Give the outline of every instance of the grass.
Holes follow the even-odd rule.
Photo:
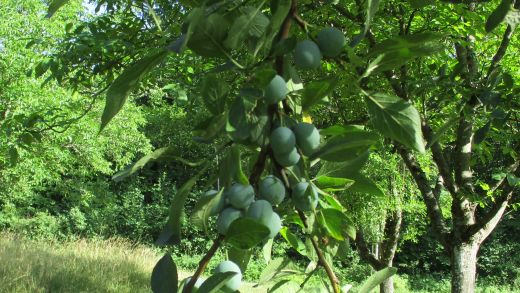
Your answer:
[[[149,281],[152,269],[161,256],[160,252],[143,245],[137,245],[122,239],[96,240],[79,240],[63,242],[45,240],[31,240],[11,234],[0,233],[0,292],[18,293],[29,292],[150,292]],[[449,281],[445,279],[436,279],[424,276],[409,276],[402,275],[394,277],[395,293],[422,292],[449,292]],[[481,279],[477,291],[483,293],[520,292],[508,284],[492,284]],[[200,258],[193,256],[182,256],[175,260],[181,268],[179,275],[179,280],[188,277]],[[266,288],[253,288],[251,283],[244,282],[240,292],[257,293],[266,292]],[[260,270],[264,263],[258,261],[251,263],[253,271]],[[220,255],[210,263],[209,270],[224,257]]]

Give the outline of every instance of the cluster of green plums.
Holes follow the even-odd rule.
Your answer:
[[[323,56],[333,58],[338,56],[341,52],[346,43],[345,35],[339,30],[333,27],[329,27],[321,30],[318,34],[315,42],[309,39],[298,42],[294,52],[294,60],[297,67],[303,69],[315,69],[320,66],[320,62]]]

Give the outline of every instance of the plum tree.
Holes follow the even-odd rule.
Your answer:
[[[294,204],[297,209],[304,211],[310,211],[316,208],[318,203],[318,195],[315,189],[307,182],[300,182],[293,186],[292,191],[292,199]]]
[[[305,40],[297,43],[294,53],[294,58],[296,66],[302,69],[315,69],[319,67],[322,56],[319,48],[317,44],[310,40]]]
[[[237,183],[233,184],[226,194],[226,200],[234,207],[238,209],[244,209],[248,207],[254,200],[254,188],[250,185],[245,185]]]
[[[344,34],[336,28],[332,27],[322,29],[317,36],[317,43],[319,47],[322,54],[327,57],[335,57],[339,55],[344,47],[346,42]]]
[[[260,183],[258,192],[260,197],[268,201],[273,205],[277,205],[281,203],[285,197],[285,193],[286,191],[284,186],[281,180],[273,175],[268,175]]]
[[[241,210],[233,208],[234,207],[228,207],[223,210],[219,215],[216,224],[217,230],[220,234],[225,235],[226,235],[228,229],[232,222],[239,218],[243,216],[243,212]]]
[[[279,153],[275,152],[274,155],[275,159],[281,166],[286,167],[295,166],[293,165],[297,164],[301,157],[296,148],[297,147],[293,147],[293,149],[287,153]]]
[[[276,75],[270,82],[266,88],[265,91],[265,99],[268,104],[275,104],[283,100],[287,94],[288,91],[285,80],[280,76]]]
[[[210,215],[212,215],[213,216],[218,214],[224,209],[225,205],[225,200],[224,196],[221,196],[219,201],[211,210]],[[208,198],[212,198],[216,196],[219,192],[216,190],[209,190],[203,194],[203,197]]]
[[[287,153],[291,152],[294,148],[296,144],[296,139],[294,134],[290,128],[284,127],[279,127],[272,131],[270,136],[270,140],[271,146],[274,152],[280,154]]]
[[[301,150],[304,155],[309,156],[318,149],[320,142],[320,135],[318,131],[314,125],[309,123],[304,122],[300,122],[293,128],[296,139],[296,143]]]
[[[242,273],[238,265],[231,261],[227,260],[222,262],[214,269],[214,273],[235,272],[237,273],[227,281],[225,283],[223,287],[222,286],[223,291],[228,292],[234,292],[238,290],[241,284],[242,278]]]

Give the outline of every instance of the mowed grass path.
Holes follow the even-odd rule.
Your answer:
[[[44,241],[34,241],[8,234],[0,234],[0,293],[38,292],[151,292],[149,285],[150,274],[155,264],[161,256],[151,248],[140,245],[133,245],[127,241],[119,239],[103,240],[80,240],[63,243]],[[266,292],[261,289],[254,289],[248,284],[244,284],[243,292]],[[180,279],[187,277],[190,273],[180,272]]]

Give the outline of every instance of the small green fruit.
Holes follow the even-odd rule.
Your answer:
[[[285,187],[281,180],[276,177],[271,175],[265,177],[262,181],[259,186],[259,196],[264,199],[268,201],[273,205],[277,205],[281,203],[285,197]]]
[[[213,207],[210,213],[211,216],[219,214],[224,208],[225,206],[225,198],[223,194],[220,198],[219,202]],[[212,198],[216,196],[219,192],[220,191],[214,190],[210,190],[206,192],[205,192],[203,196],[203,197]]]
[[[254,200],[254,188],[250,185],[244,185],[236,183],[238,184],[233,184],[227,193],[227,199],[230,204],[234,207],[238,209],[244,209],[250,205]]]
[[[296,139],[297,145],[302,151],[304,155],[309,156],[317,150],[319,146],[320,142],[320,135],[318,131],[314,125],[309,123],[302,122],[297,124],[294,128],[294,132]]]
[[[273,210],[270,202],[269,202],[265,200],[257,200],[250,205],[246,213],[246,217],[259,221],[259,222],[264,224],[268,222],[271,217]]]
[[[193,288],[192,293],[197,293],[198,290],[205,280],[204,279],[199,277],[195,283],[194,287]],[[190,281],[192,277],[191,276],[187,278],[186,278],[184,282],[184,286],[186,286]]]
[[[345,37],[343,33],[339,30],[333,27],[323,28],[318,34],[317,37],[317,42],[322,54],[328,57],[334,57],[338,56],[341,52],[346,43]]]
[[[292,199],[295,206],[298,209],[305,212],[316,208],[318,203],[318,195],[315,189],[306,182],[301,182],[293,186],[292,191]]]
[[[217,231],[221,234],[225,236],[232,222],[239,218],[243,217],[243,212],[240,210],[235,209],[235,208],[230,207],[225,209],[220,213],[216,223]]]
[[[288,153],[292,151],[296,144],[296,140],[293,132],[289,128],[285,127],[279,127],[272,131],[270,136],[270,140],[271,146],[274,152],[279,154]]]
[[[294,165],[297,164],[301,157],[297,150],[295,146],[290,152],[286,153],[282,153],[280,154],[275,152],[274,157],[275,155],[275,159],[281,166],[285,167],[289,167]]]
[[[288,91],[285,80],[280,76],[276,75],[270,82],[268,86],[266,87],[265,92],[265,98],[267,103],[270,104],[275,104],[283,100],[287,94]]]
[[[279,216],[276,212],[272,212],[271,216],[266,224],[267,227],[269,228],[270,232],[269,238],[274,238],[279,232],[281,228],[281,220]]]
[[[231,261],[223,261],[214,269],[214,273],[234,272],[238,273],[226,282],[222,288],[224,291],[229,292],[234,292],[238,290],[241,284],[242,276],[241,270],[240,269],[238,265]]]
[[[295,49],[294,56],[296,66],[302,69],[315,69],[319,67],[322,56],[318,46],[313,41],[309,40],[303,40],[305,41],[298,42]]]

